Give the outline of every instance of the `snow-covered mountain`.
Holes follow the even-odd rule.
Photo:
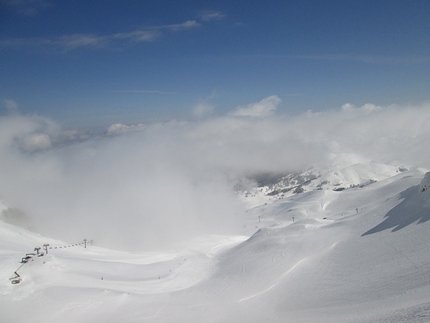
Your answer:
[[[34,233],[12,224],[0,221],[0,309],[1,322],[278,322],[430,322],[430,239],[430,206],[429,173],[420,168],[364,163],[321,169],[312,168],[301,174],[290,174],[256,188],[241,192],[240,197],[250,206],[245,214],[239,214],[243,229],[235,235],[224,236],[206,235],[159,252],[128,253],[111,250],[94,245],[85,248],[81,245],[75,246]],[[58,247],[42,257],[34,257],[17,271],[23,281],[12,285],[9,279],[20,265],[20,261],[25,254],[46,243]],[[10,215],[3,206],[3,216]]]
[[[273,179],[264,181],[250,190],[243,190],[239,192],[245,202],[252,206],[257,206],[263,203],[272,202],[292,195],[315,190],[326,190],[341,191],[347,189],[366,186],[408,170],[408,168],[401,166],[395,166],[376,163],[357,163],[352,165],[338,164],[321,169],[321,168],[312,167],[305,171],[300,173],[292,173]]]

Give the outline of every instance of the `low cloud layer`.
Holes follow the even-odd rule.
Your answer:
[[[320,167],[341,163],[376,162],[430,168],[430,104],[407,107],[394,106],[382,107],[369,104],[359,108],[347,103],[339,109],[320,113],[309,112],[295,117],[276,114],[276,107],[280,101],[277,96],[272,96],[253,104],[238,108],[228,115],[200,121],[128,126],[116,124],[110,127],[104,135],[92,136],[71,131],[64,132],[55,121],[41,117],[11,115],[0,118],[0,198],[8,205],[23,212],[31,219],[33,228],[42,234],[68,241],[90,238],[107,247],[136,250],[153,249],[203,233],[234,233],[237,229],[236,220],[243,210],[235,196],[234,188],[237,183],[249,181],[262,174],[276,174],[300,171],[311,166]]]

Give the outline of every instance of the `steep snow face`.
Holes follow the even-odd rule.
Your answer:
[[[210,322],[334,322],[341,323],[400,322],[430,322],[430,256],[428,252],[430,245],[430,190],[422,190],[429,176],[424,170],[414,169],[402,172],[395,168],[381,166],[379,174],[373,166],[355,166],[347,170],[338,169],[319,174],[318,181],[330,173],[349,185],[371,178],[377,180],[371,185],[355,186],[339,191],[334,184],[319,190],[318,183],[308,183],[302,194],[291,194],[251,209],[240,215],[243,234],[234,236],[205,236],[160,252],[131,253],[115,251],[94,246],[58,249],[25,265],[18,271],[23,280],[20,284],[13,285],[7,280],[18,267],[21,256],[43,242],[62,243],[0,221],[0,277],[0,314],[4,322]]]

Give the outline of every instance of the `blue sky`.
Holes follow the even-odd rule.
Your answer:
[[[66,125],[107,125],[118,122],[126,124],[197,118],[196,108],[201,106],[199,118],[206,114],[219,115],[275,95],[280,99],[276,113],[296,115],[308,110],[319,111],[338,109],[347,102],[358,106],[368,103],[381,105],[398,104],[416,104],[430,99],[430,2],[425,0],[357,1],[166,1],[99,1],[0,0],[0,114],[18,113],[48,116]]]

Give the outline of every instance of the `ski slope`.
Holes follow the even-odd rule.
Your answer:
[[[35,258],[19,270],[22,280],[20,284],[11,284],[9,278],[18,267],[21,257],[42,244],[60,245],[66,243],[45,237],[16,226],[0,221],[0,322],[294,322],[430,322],[430,190],[426,190],[425,170],[420,168],[396,173],[396,167],[355,166],[328,171],[317,180],[332,183],[316,189],[318,183],[311,184],[303,194],[291,194],[254,206],[241,216],[242,231],[230,236],[206,235],[160,251],[136,253],[122,252],[103,248],[96,245],[53,249],[45,256]],[[378,179],[369,185],[355,186],[369,179]],[[333,191],[340,184],[349,188],[341,191]]]

